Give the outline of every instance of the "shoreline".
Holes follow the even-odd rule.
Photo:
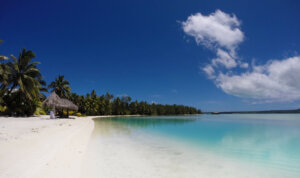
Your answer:
[[[148,132],[142,129],[136,129],[125,126],[121,123],[115,122],[99,122],[95,121],[95,128],[93,133],[91,139],[84,164],[83,178],[90,177],[100,177],[111,178],[115,177],[130,178],[138,178],[143,177],[147,178],[156,177],[172,177],[176,178],[189,177],[193,178],[202,177],[226,177],[230,178],[241,177],[282,177],[280,172],[273,172],[266,168],[262,169],[256,165],[249,164],[241,160],[220,155],[206,148],[193,145],[183,141],[175,139],[161,133]]]
[[[55,177],[68,178],[78,178],[82,176],[85,158],[95,125],[94,118],[115,117],[142,117],[142,115],[106,115],[81,117],[71,116],[73,118],[51,119],[49,115],[41,115],[43,116],[25,117],[10,117],[0,116],[0,177],[13,178],[19,177],[26,178],[51,178]]]
[[[74,119],[49,119],[48,115],[44,116],[36,117],[0,117],[0,177],[13,178],[18,177],[27,178],[41,177],[46,178],[61,177],[65,178],[72,177],[72,178],[81,177],[82,167],[82,162],[84,158],[91,135],[94,129],[94,122],[92,118],[99,117],[108,117],[106,116],[99,116],[77,117]]]
[[[84,164],[83,178],[90,177],[103,177],[107,178],[114,177],[130,178],[149,177],[175,177],[179,178],[184,177],[226,177],[230,178],[251,177],[297,177],[299,173],[285,170],[290,167],[281,166],[275,167],[269,163],[263,164],[261,159],[257,157],[256,161],[228,154],[229,153],[239,153],[235,151],[243,151],[256,154],[265,149],[244,150],[245,139],[238,140],[234,135],[235,131],[226,132],[230,134],[224,134],[220,140],[218,146],[234,145],[232,146],[243,145],[237,149],[223,149],[224,152],[217,151],[203,145],[198,145],[181,138],[172,136],[163,132],[159,129],[150,130],[146,129],[146,125],[143,121],[141,127],[137,127],[137,123],[133,122],[132,124],[107,120],[95,120],[95,128],[91,138]],[[260,148],[269,145],[258,145]],[[192,128],[195,124],[191,124],[188,128]],[[156,128],[160,126],[151,125]],[[168,129],[168,126],[161,128]],[[252,141],[252,137],[248,137]],[[233,144],[237,142],[240,144]]]
[[[130,178],[147,177],[200,177],[199,176],[208,177],[281,177],[288,172],[276,171],[267,167],[262,168],[254,163],[248,163],[238,159],[216,154],[212,151],[203,147],[195,147],[180,140],[176,140],[166,135],[159,133],[146,132],[141,129],[132,129],[116,122],[98,122],[93,118],[120,117],[111,115],[101,116],[75,117],[75,119],[50,119],[48,115],[39,117],[0,117],[0,177],[11,178],[21,177],[24,178],[51,178],[55,177],[62,178],[109,177],[126,177]],[[289,177],[296,177],[292,172]]]

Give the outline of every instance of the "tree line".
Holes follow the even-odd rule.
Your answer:
[[[145,101],[132,101],[131,97],[127,96],[115,97],[112,94],[108,93],[98,96],[94,89],[92,92],[85,95],[80,95],[71,92],[70,83],[64,79],[64,76],[59,76],[47,86],[38,67],[39,62],[34,61],[35,55],[31,50],[22,49],[18,57],[11,55],[10,56],[0,55],[0,114],[30,116],[34,114],[45,114],[48,108],[42,108],[42,103],[46,98],[45,94],[49,92],[56,92],[56,94],[62,98],[68,99],[78,106],[80,114],[87,115],[166,115],[189,114],[194,114],[201,113],[201,110],[195,109],[197,108],[181,105],[165,105],[152,103],[151,105]]]
[[[59,76],[52,82],[51,82],[48,88],[55,92],[59,97],[68,99],[78,106],[78,112],[85,115],[168,115],[191,114],[200,114],[202,110],[197,110],[196,108],[182,105],[168,105],[156,104],[154,103],[150,104],[145,101],[138,102],[137,100],[133,101],[128,95],[114,97],[113,95],[107,92],[107,93],[100,96],[97,95],[95,90],[92,90],[92,92],[85,95],[79,95],[75,93],[71,93],[71,89],[70,85],[68,81],[64,79],[64,76]]]
[[[156,104],[154,103],[150,104],[145,101],[132,101],[131,97],[127,96],[115,97],[109,93],[99,96],[96,93],[94,89],[91,93],[84,96],[75,94],[77,93],[72,93],[69,98],[71,101],[79,107],[78,111],[87,115],[169,115],[192,114],[199,114],[202,112],[196,108],[182,105],[168,105]]]

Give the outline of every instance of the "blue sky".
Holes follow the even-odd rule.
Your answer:
[[[102,1],[98,0],[84,1],[13,1],[1,1],[0,10],[0,39],[5,41],[0,47],[1,53],[18,55],[21,48],[32,49],[36,54],[36,60],[41,62],[40,68],[48,84],[58,75],[64,75],[70,81],[73,92],[84,94],[94,89],[99,95],[108,91],[116,96],[126,94],[135,99],[166,104],[182,104],[194,106],[206,111],[253,110],[276,109],[289,109],[300,108],[299,95],[300,87],[297,83],[300,55],[300,2],[288,0],[282,1],[218,1],[214,0],[208,1],[193,0],[181,1],[176,0],[168,1],[155,0],[149,1],[122,1],[118,0]],[[209,65],[215,72],[209,74],[204,69]],[[218,51],[230,56],[219,55]],[[247,63],[247,68],[241,66]]]

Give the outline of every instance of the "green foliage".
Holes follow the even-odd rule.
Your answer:
[[[40,101],[44,96],[40,91],[47,91],[44,87],[45,83],[42,79],[42,76],[39,69],[37,68],[38,62],[31,62],[35,55],[31,50],[27,50],[23,49],[17,58],[11,55],[10,61],[1,63],[1,75],[0,79],[1,81],[0,86],[1,104],[7,107],[6,114],[13,115],[25,115],[29,116],[33,114],[38,106]]]
[[[83,115],[79,112],[78,111],[75,115],[79,117]]]
[[[6,111],[7,107],[5,106],[1,106],[0,104],[0,113],[4,113]]]
[[[47,87],[50,89],[52,89],[52,93],[54,90],[58,96],[62,98],[68,98],[70,97],[70,93],[71,89],[69,85],[69,82],[63,78],[65,77],[60,75],[59,74],[58,78],[55,78],[55,81],[51,82],[51,84]]]
[[[45,114],[49,111],[49,107],[42,108],[41,103],[45,98],[42,92],[47,92],[49,91],[45,88],[46,82],[42,80],[42,76],[40,71],[37,66],[39,62],[32,62],[32,59],[35,58],[35,54],[30,50],[23,49],[17,58],[11,55],[10,58],[0,54],[0,110],[1,114],[16,115],[23,115],[30,116],[34,114],[38,115]],[[70,115],[74,114],[78,116],[93,115],[163,115],[194,114],[201,113],[201,111],[195,108],[181,105],[173,105],[149,104],[144,101],[139,102],[134,100],[132,103],[130,96],[123,96],[114,98],[114,96],[107,92],[105,95],[98,96],[94,90],[89,94],[84,95],[86,96],[81,96],[75,93],[71,93],[70,83],[64,79],[64,76],[59,76],[47,87],[56,93],[57,95],[63,98],[68,98],[79,107],[78,113],[69,112],[68,114]],[[66,116],[67,112],[68,111],[64,111]]]
[[[4,97],[5,103],[7,107],[6,113],[10,115],[23,116],[23,115],[28,116],[29,116],[33,115],[36,110],[36,109],[38,106],[39,101],[38,99],[34,100],[27,98],[27,97],[21,90],[14,92],[8,96],[6,96]]]
[[[4,105],[4,102],[3,97],[4,95],[7,91],[7,86],[9,85],[8,80],[10,72],[10,69],[8,68],[7,61],[9,58],[5,56],[0,54],[0,105]],[[2,42],[2,40],[0,40],[0,45]]]
[[[42,107],[37,107],[35,113],[34,111],[34,115],[40,116],[41,115],[47,115],[47,114]]]
[[[35,109],[34,115],[38,115],[38,116],[42,115],[46,115],[46,113],[42,106],[42,102],[40,101],[38,101],[37,104],[36,111]]]
[[[76,113],[74,111],[70,111],[69,109],[69,111],[65,110],[63,110],[63,114],[66,115],[72,115]]]
[[[80,96],[75,93],[71,93],[69,99],[75,104],[79,107],[79,112],[88,115],[169,115],[192,114],[200,114],[202,110],[198,110],[195,108],[182,105],[169,105],[153,104],[155,103],[150,104],[144,101],[139,102],[135,101],[131,102],[131,98],[128,96],[116,97],[115,99],[112,94],[107,93],[104,95],[98,96],[94,90],[89,94],[84,95],[86,96]]]
[[[29,100],[33,100],[41,96],[40,94],[40,90],[45,82],[43,80],[42,82],[42,77],[40,71],[37,67],[38,62],[31,62],[31,61],[35,56],[35,55],[32,51],[23,49],[18,58],[18,59],[13,56],[11,56],[14,62],[10,62],[7,64],[10,70],[11,70],[9,78],[9,82],[11,83],[12,87],[8,90],[8,94],[10,94],[13,90],[17,89],[21,91]]]

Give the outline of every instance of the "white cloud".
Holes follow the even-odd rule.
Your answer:
[[[196,42],[199,44],[203,44],[206,46],[210,46],[214,45],[218,46],[223,47],[229,50],[234,50],[239,43],[243,41],[244,37],[243,32],[239,29],[240,23],[238,19],[237,19],[235,15],[230,15],[225,13],[220,10],[215,10],[217,11],[207,16],[203,15],[199,13],[189,16],[185,22],[182,22],[182,26],[185,33],[195,38]]]
[[[228,94],[244,98],[249,98],[254,99],[260,102],[291,101],[300,99],[300,84],[299,80],[300,76],[300,56],[293,57],[280,60],[270,60],[264,65],[255,65],[254,62],[251,66],[246,62],[241,61],[238,57],[236,51],[239,45],[244,39],[244,35],[240,28],[240,22],[235,15],[226,14],[220,10],[216,10],[215,12],[206,16],[200,13],[189,16],[186,21],[182,22],[182,27],[185,33],[195,39],[197,43],[209,48],[216,52],[216,57],[212,59],[210,64],[207,64],[201,68],[207,75],[209,79],[212,79],[218,87]],[[238,67],[241,69],[237,71],[233,70]],[[240,72],[244,70],[245,72]]]
[[[212,79],[216,77],[215,75],[215,71],[213,67],[210,65],[206,65],[206,66],[201,69],[207,74],[207,76],[211,79]]]
[[[240,67],[243,68],[248,68],[249,66],[249,64],[244,62],[245,63],[240,63]]]
[[[209,78],[215,78],[216,72],[219,67],[223,68],[230,69],[234,68],[238,66],[244,68],[246,67],[246,62],[245,64],[240,62],[236,54],[236,49],[238,46],[238,44],[242,42],[244,38],[244,34],[240,29],[240,22],[235,15],[226,14],[220,10],[216,10],[215,12],[210,14],[206,16],[200,13],[195,14],[188,17],[187,20],[181,23],[184,31],[187,35],[194,37],[197,43],[203,45],[216,52],[216,58],[212,59],[211,64],[207,64],[207,65],[201,69],[206,73]]]
[[[217,55],[218,57],[212,60],[212,64],[215,66],[219,65],[217,64],[225,66],[228,70],[229,69],[233,68],[237,66],[237,64],[234,58],[227,52],[221,49],[218,49],[217,51]]]
[[[262,99],[270,101],[290,101],[300,99],[300,85],[299,81],[300,73],[300,56],[294,57],[285,59],[280,61],[276,60],[269,61],[266,65],[260,66],[255,66],[253,72],[247,72],[237,75],[221,74],[216,78],[216,82],[217,86],[221,88],[225,92],[232,95],[240,97],[250,98],[257,99],[261,100]]]

